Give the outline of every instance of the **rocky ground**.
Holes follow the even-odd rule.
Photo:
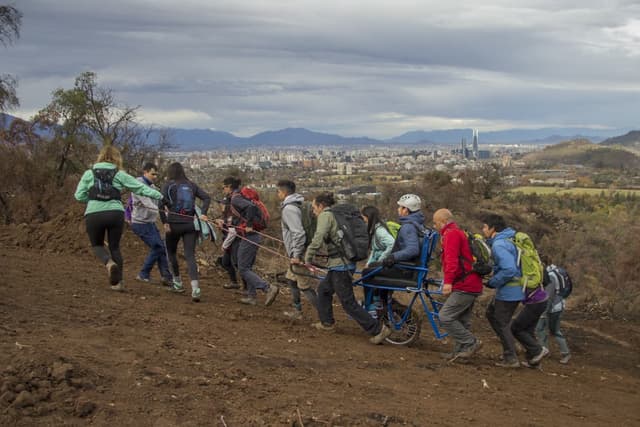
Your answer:
[[[202,270],[203,301],[195,305],[188,297],[170,294],[158,284],[144,284],[133,280],[146,250],[128,230],[123,237],[127,293],[110,291],[105,271],[89,252],[80,217],[70,214],[43,225],[24,225],[0,228],[0,409],[0,425],[32,426],[36,425],[201,426],[281,426],[568,425],[640,425],[640,332],[640,324],[600,319],[575,310],[567,312],[567,333],[574,356],[569,365],[559,365],[557,349],[540,369],[504,370],[493,366],[500,347],[483,317],[480,303],[473,326],[486,345],[471,363],[448,363],[438,355],[451,345],[434,339],[426,321],[420,340],[413,347],[373,346],[354,322],[346,318],[337,304],[338,331],[332,334],[311,330],[308,325],[316,318],[308,308],[302,321],[288,321],[281,313],[288,308],[289,296],[284,291],[272,307],[238,305],[239,294],[221,288],[225,278],[211,263],[218,248],[207,242]],[[275,261],[261,260],[262,269],[274,270]]]

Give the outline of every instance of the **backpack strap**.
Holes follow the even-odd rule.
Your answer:
[[[171,193],[172,189],[176,187],[176,185],[175,181],[169,185],[167,189],[167,197],[172,208],[174,204],[175,203],[172,197],[171,198]]]
[[[233,205],[233,199],[238,198],[236,197],[241,197],[246,200],[253,204],[251,200],[246,198],[240,191],[234,191],[231,195],[229,202],[230,213],[241,220],[237,227],[241,233],[245,233],[245,229],[247,228],[248,221]]]

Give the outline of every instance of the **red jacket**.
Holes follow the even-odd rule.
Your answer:
[[[483,288],[481,276],[476,273],[466,274],[472,269],[472,256],[467,237],[463,231],[459,229],[455,222],[450,222],[440,230],[442,251],[441,260],[444,277],[444,284],[451,283],[453,291],[459,291],[471,293],[481,293]]]

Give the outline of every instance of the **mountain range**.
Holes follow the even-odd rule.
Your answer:
[[[339,135],[312,131],[304,128],[290,128],[262,132],[249,137],[240,137],[228,132],[209,129],[196,129],[168,128],[171,138],[178,151],[193,151],[225,148],[230,149],[242,149],[252,147],[298,146],[304,147],[331,146],[386,145],[422,145],[426,144],[455,145],[465,138],[469,146],[472,141],[472,128],[424,131],[425,130],[413,131],[388,139],[375,139],[367,137],[346,137]],[[479,144],[537,144],[546,145],[574,139],[587,139],[595,143],[623,133],[627,130],[607,130],[583,128],[556,128],[524,129],[511,129],[499,131],[479,132]],[[0,113],[0,124],[8,125],[15,117]],[[158,138],[160,130],[151,133],[150,137],[152,141]]]
[[[427,144],[450,145],[459,144],[464,137],[469,145],[472,141],[472,129],[458,129],[408,132],[399,136],[384,140],[365,137],[345,137],[334,134],[317,132],[302,128],[289,128],[273,131],[262,132],[249,137],[239,137],[227,132],[203,129],[175,129],[170,129],[172,138],[179,150],[202,150],[222,148],[271,147],[280,146],[304,146],[308,147],[329,146],[396,145],[423,145]],[[513,129],[480,133],[479,144],[535,144],[546,145],[574,139],[587,139],[595,143],[624,132],[620,130],[598,130],[583,128],[544,128],[542,129]]]

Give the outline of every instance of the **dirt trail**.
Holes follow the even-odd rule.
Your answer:
[[[340,328],[333,334],[314,331],[307,326],[314,319],[308,310],[304,321],[290,322],[281,315],[289,303],[288,294],[280,295],[273,307],[245,307],[237,303],[238,294],[222,289],[223,276],[214,269],[202,269],[203,302],[193,305],[188,297],[170,294],[159,286],[134,282],[143,249],[129,232],[124,235],[127,293],[115,293],[108,288],[105,273],[88,251],[86,237],[78,231],[77,220],[70,217],[48,226],[0,228],[0,293],[0,425],[39,425],[198,426],[202,425],[229,426],[308,426],[541,425],[640,425],[640,385],[639,328],[637,324],[584,319],[577,313],[569,313],[568,319],[579,328],[567,328],[574,356],[569,366],[559,365],[557,352],[543,362],[542,370],[502,370],[492,366],[500,347],[479,310],[473,325],[486,344],[478,358],[467,364],[448,364],[438,356],[450,346],[433,339],[426,322],[420,339],[414,347],[372,346],[356,324],[335,307]]]

